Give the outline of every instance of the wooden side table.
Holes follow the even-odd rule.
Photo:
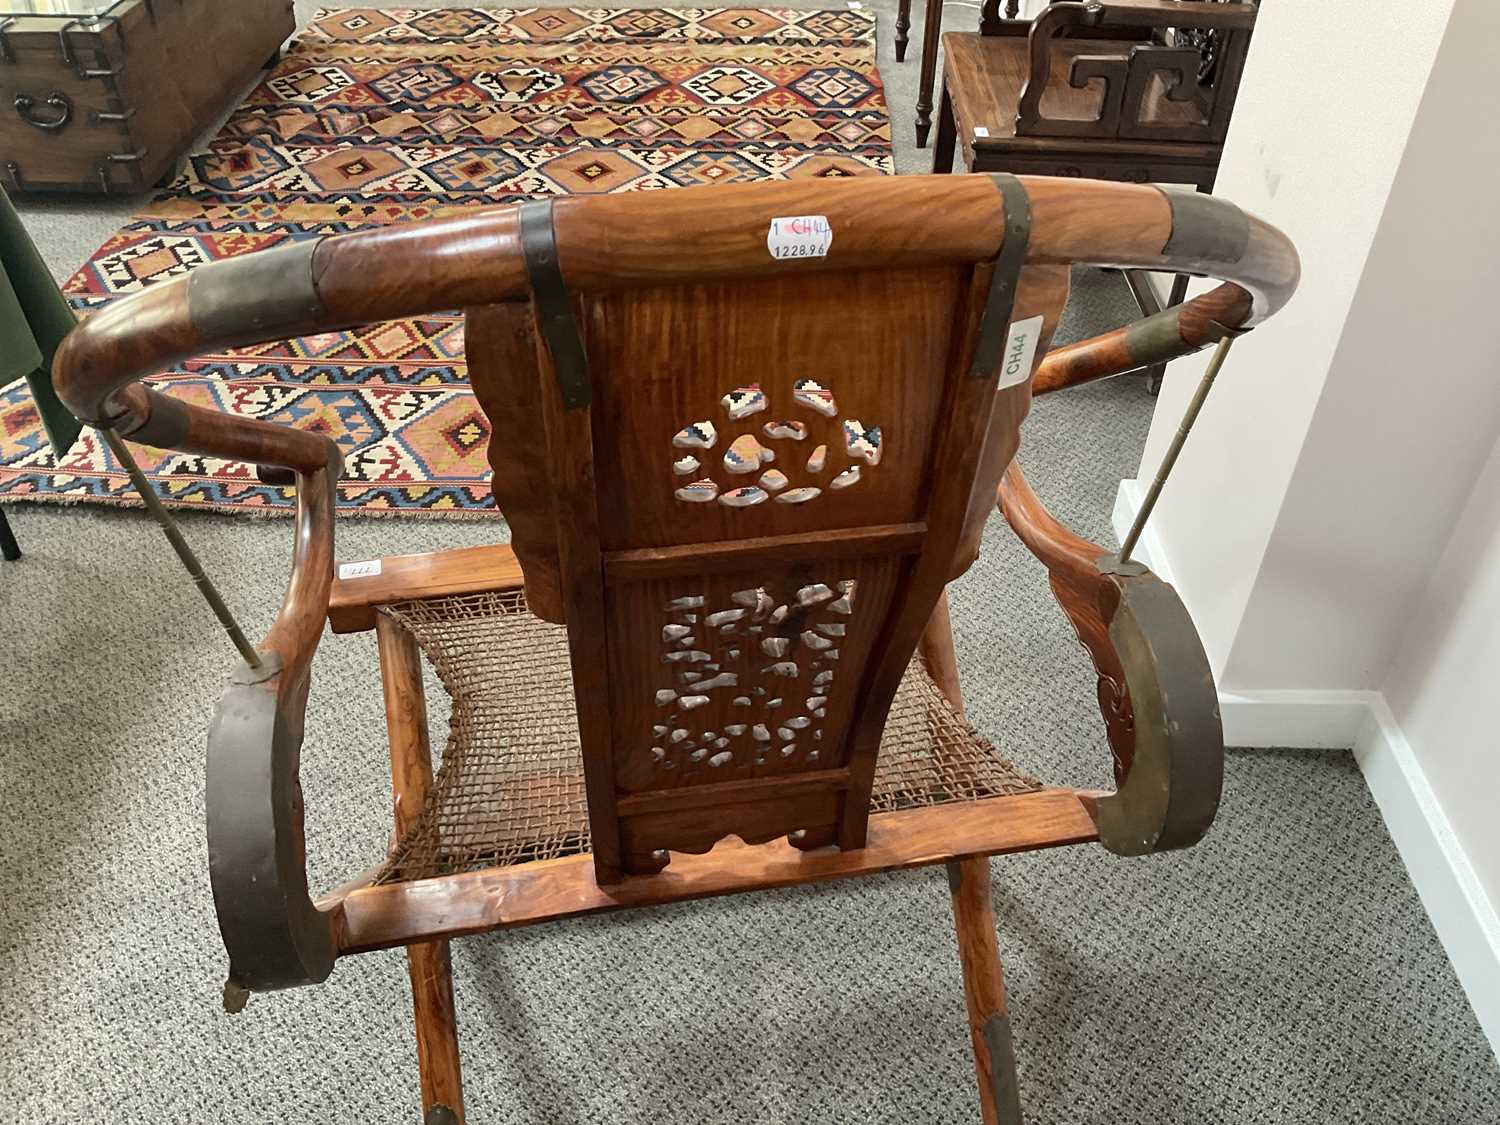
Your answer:
[[[932,123],[933,99],[937,70],[936,65],[942,30],[943,0],[927,0],[923,31],[923,42],[916,107],[916,143],[919,148],[926,146]],[[895,50],[897,62],[903,61],[909,41],[912,0],[900,0],[895,28]],[[988,0],[981,8],[980,31],[992,35],[1000,18],[1000,0]],[[1021,0],[1005,0],[1005,19],[1015,19],[1018,14]]]

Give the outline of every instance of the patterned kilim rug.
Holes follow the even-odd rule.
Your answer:
[[[181,178],[94,255],[65,287],[77,307],[85,311],[206,262],[308,237],[546,194],[625,191],[770,178],[891,173],[890,122],[876,65],[874,17],[863,12],[768,9],[323,10]],[[369,513],[476,513],[492,508],[485,455],[487,428],[466,385],[461,318],[448,313],[206,357],[164,374],[158,384],[188,401],[330,434],[347,451],[339,507]],[[91,430],[61,463],[53,461],[24,383],[0,391],[0,500],[133,502],[127,478]],[[291,510],[290,492],[260,483],[247,465],[141,449],[137,453],[168,503],[226,510]]]

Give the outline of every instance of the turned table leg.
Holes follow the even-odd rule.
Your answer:
[[[895,25],[895,57],[897,62],[904,61],[909,39],[911,8],[912,0],[900,0]]]
[[[918,92],[916,106],[916,143],[919,148],[926,146],[931,126],[934,87],[943,13],[942,0],[927,0],[924,17],[923,44],[918,83]]]
[[[970,856],[947,865],[983,1121],[985,1125],[1023,1125],[1003,975],[1000,964],[987,856]]]

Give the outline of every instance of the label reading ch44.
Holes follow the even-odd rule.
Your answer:
[[[1002,389],[1019,384],[1030,377],[1037,347],[1043,324],[1043,317],[1039,315],[1021,321],[1013,322],[1010,327],[1006,345],[1001,361],[1001,368],[997,388]]]
[[[774,259],[819,258],[826,256],[832,241],[833,233],[827,218],[821,215],[778,217],[771,220],[767,236],[767,248]]]

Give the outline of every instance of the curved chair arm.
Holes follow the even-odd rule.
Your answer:
[[[77,416],[159,447],[242,460],[295,473],[297,504],[292,574],[277,617],[258,649],[264,656],[258,669],[240,663],[215,711],[207,747],[207,813],[211,881],[222,934],[231,959],[225,1006],[238,1011],[249,989],[267,989],[322,980],[331,970],[335,954],[331,917],[316,910],[308,893],[298,768],[311,664],[321,632],[332,582],[334,490],[342,465],[342,452],[329,438],[193,406],[138,384],[137,378],[216,345],[282,336],[315,323],[320,311],[300,297],[297,286],[279,284],[311,257],[309,246],[254,256],[235,269],[205,269],[112,306],[81,323],[64,341],[53,364],[59,392]],[[247,280],[259,283],[253,292],[241,287]]]
[[[1194,625],[1174,590],[1136,562],[1122,564],[1103,548],[1071,533],[1047,511],[1013,461],[999,487],[999,507],[1019,537],[1047,569],[1054,594],[1092,658],[1098,675],[1098,698],[1114,758],[1117,792],[1093,799],[1101,844],[1117,854],[1136,855],[1192,846],[1209,830],[1218,806],[1222,784],[1223,739],[1214,680]]]
[[[1033,246],[1045,237],[1054,249],[1031,256],[1038,261],[1140,269],[1222,279],[1224,284],[1127,326],[1048,352],[1037,367],[1032,380],[1033,394],[1043,394],[1176,359],[1216,344],[1223,336],[1241,334],[1268,318],[1289,300],[1300,279],[1300,263],[1295,249],[1283,232],[1225,200],[1180,188],[1120,186],[1110,210],[1124,232],[1123,245],[1107,249],[1088,239],[1072,237],[1072,229],[1087,230],[1096,215],[1091,204],[1069,197],[1065,180],[1025,179],[1034,211]]]

